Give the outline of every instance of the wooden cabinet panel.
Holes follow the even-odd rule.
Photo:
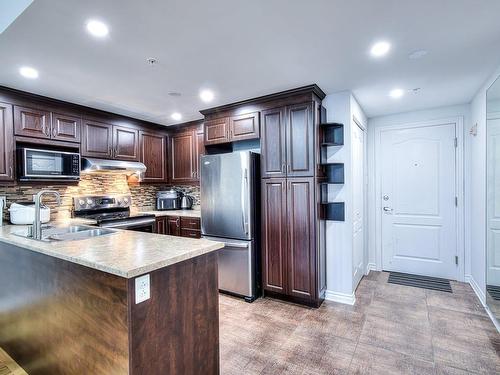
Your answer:
[[[253,139],[258,139],[260,135],[260,131],[259,112],[255,112],[236,116],[232,116],[230,119],[230,141],[235,141]]]
[[[140,161],[146,165],[147,169],[144,178],[143,182],[166,182],[166,161],[167,157],[165,140],[166,142],[166,137],[160,134],[155,134],[142,131],[140,133]]]
[[[167,216],[166,226],[167,228],[167,234],[169,235],[176,236],[180,236],[181,234],[180,219],[180,217],[176,216]]]
[[[71,142],[80,143],[81,137],[81,119],[80,117],[64,114],[56,113],[52,113],[52,139]]]
[[[139,161],[138,147],[139,143],[138,138],[138,131],[134,129],[123,127],[113,126],[113,146],[114,144],[113,156],[115,159],[133,161]]]
[[[261,175],[263,178],[270,177],[286,177],[286,132],[284,120],[285,120],[285,108],[275,108],[277,109],[266,110],[261,112],[262,123],[261,142]]]
[[[15,178],[14,173],[14,134],[13,125],[12,106],[9,104],[0,102],[0,181],[14,181]]]
[[[171,154],[170,152],[171,168],[171,183],[181,183],[192,182],[195,178],[194,174],[195,172],[195,152],[194,147],[195,143],[194,139],[195,135],[193,131],[181,133],[172,135],[170,139],[170,146]]]
[[[200,219],[198,218],[186,217],[182,217],[180,218],[181,222],[181,227],[182,229],[201,230],[201,226]]]
[[[50,138],[51,136],[50,111],[19,106],[15,105],[14,108],[14,121],[15,133],[16,135],[40,138]]]
[[[224,143],[229,142],[229,119],[227,117],[213,120],[205,121],[204,126],[205,142],[204,140],[205,145]]]
[[[287,142],[286,146],[287,154],[287,176],[297,177],[314,176],[314,124],[312,118],[312,104],[308,103],[304,104],[292,105],[287,107],[287,121],[286,136]]]
[[[167,217],[163,216],[161,217],[156,217],[156,233],[166,235],[167,233]]]
[[[206,151],[204,141],[204,133],[203,131],[199,131],[197,132],[196,133],[196,153],[195,164],[196,162],[195,169],[195,180],[199,182],[200,177],[201,173],[200,162],[202,156],[205,155]]]
[[[264,289],[275,292],[286,293],[286,255],[287,249],[286,204],[286,179],[264,179],[262,183],[262,239]]]
[[[306,298],[312,298],[314,291],[315,259],[315,237],[313,229],[314,227],[314,178],[302,179],[287,179],[287,202],[288,212],[287,216],[288,220],[287,226],[288,232],[288,257],[287,261],[289,294],[297,297]]]
[[[181,229],[181,235],[182,237],[197,238],[201,238],[201,233],[199,230],[185,229]]]
[[[82,156],[93,157],[108,158],[112,158],[112,144],[113,142],[112,125],[94,121],[84,120],[84,123],[82,133],[82,143],[81,152]]]

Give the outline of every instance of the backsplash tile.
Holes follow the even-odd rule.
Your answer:
[[[129,186],[126,175],[104,174],[82,174],[81,179],[78,184],[71,185],[65,184],[20,184],[13,186],[0,186],[0,196],[7,196],[7,208],[13,203],[32,202],[32,196],[42,189],[48,189],[57,191],[61,196],[61,206],[56,206],[54,198],[50,196],[44,197],[44,203],[51,207],[51,219],[63,219],[71,216],[72,205],[72,198],[76,196],[89,195],[98,195],[131,194],[132,198],[132,207],[139,209],[145,207],[150,208],[155,206],[156,202],[156,193],[159,191],[169,189],[173,187],[193,196],[195,205],[200,205],[200,190],[198,186],[166,186],[131,184]],[[8,210],[5,210],[3,219],[8,220]]]

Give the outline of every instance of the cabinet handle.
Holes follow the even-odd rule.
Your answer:
[[[13,167],[11,165],[9,169],[10,169],[10,175],[8,176],[13,177],[14,177],[13,171]]]
[[[291,173],[290,172],[291,169],[289,163],[287,166],[287,173]]]
[[[44,130],[44,134],[48,137],[50,137],[50,129],[47,127],[45,127]]]
[[[285,173],[285,167],[286,169],[284,162],[281,167],[282,174],[283,173]]]
[[[57,132],[55,128],[53,128],[52,131],[52,136],[54,139],[57,135]]]

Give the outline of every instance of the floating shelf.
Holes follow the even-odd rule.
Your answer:
[[[323,123],[319,125],[322,127],[323,133],[321,145],[324,146],[344,146],[344,128],[343,124],[335,123]]]
[[[327,177],[327,179],[324,183],[333,184],[344,184],[344,163],[325,163],[321,165],[323,165],[325,169],[325,173]]]
[[[325,220],[332,221],[345,221],[345,206],[344,202],[329,202],[327,203],[322,203],[323,211],[323,217]]]

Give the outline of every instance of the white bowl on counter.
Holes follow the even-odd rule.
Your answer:
[[[11,224],[22,225],[26,225],[33,224],[35,215],[35,204],[22,204],[12,203],[9,209],[10,219]],[[41,223],[48,223],[50,220],[50,207],[42,206],[40,213]]]

